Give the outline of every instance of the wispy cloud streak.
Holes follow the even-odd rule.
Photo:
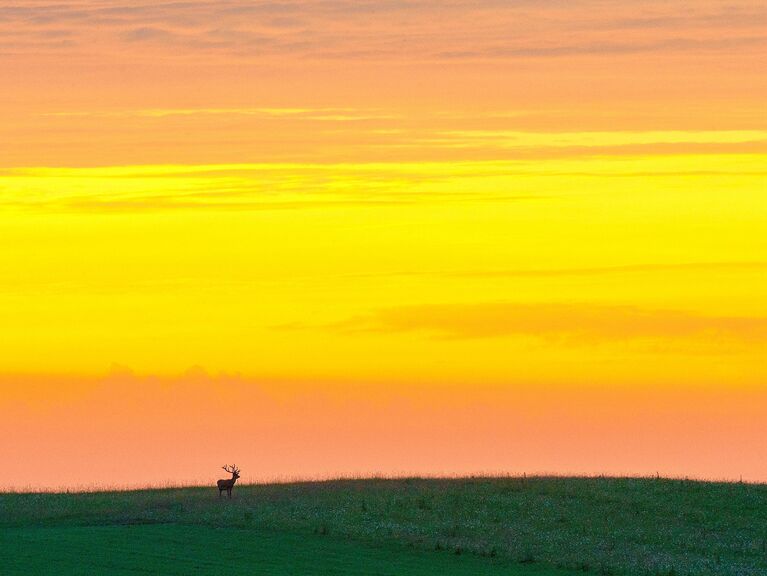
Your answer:
[[[492,302],[485,303],[408,306],[382,309],[369,316],[353,318],[325,328],[350,333],[376,333],[423,332],[446,338],[465,339],[506,337],[565,338],[572,345],[646,339],[664,341],[689,338],[718,339],[722,338],[749,341],[767,341],[767,317],[705,315],[686,311],[649,309],[632,306],[618,306],[599,304],[564,304]]]
[[[277,2],[248,2],[240,0],[133,3],[96,0],[64,3],[32,1],[0,7],[0,29],[26,28],[30,40],[47,36],[50,30],[66,30],[75,36],[74,52],[93,53],[94,40],[111,51],[142,44],[163,48],[166,56],[225,54],[244,58],[299,55],[312,59],[398,59],[417,60],[525,58],[562,58],[576,55],[601,57],[653,52],[698,53],[702,51],[731,52],[749,46],[764,46],[764,13],[755,2],[726,3],[710,0],[687,7],[684,14],[663,1],[641,1],[642,15],[637,16],[637,3],[605,3],[593,1],[551,4],[545,7],[533,2],[502,3],[489,0],[478,2],[366,2],[339,0],[308,3],[293,0]],[[18,50],[33,53],[36,44],[19,41]],[[612,37],[615,30],[630,36],[618,42]],[[720,32],[734,29],[740,32],[735,38]],[[630,37],[634,31],[645,32],[644,39]],[[569,38],[567,44],[555,38]]]

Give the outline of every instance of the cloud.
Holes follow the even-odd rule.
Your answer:
[[[636,17],[618,18],[612,20],[587,22],[583,24],[584,28],[617,30],[636,29],[660,29],[667,28],[704,29],[713,27],[746,28],[757,28],[767,26],[767,13],[763,10],[753,10],[749,8],[738,10],[732,7],[724,12],[676,14],[660,13],[653,15]]]
[[[441,183],[476,173],[483,164],[455,163],[447,167],[441,163],[394,163],[324,164],[266,163],[254,164],[126,166],[93,168],[31,168],[0,171],[0,206],[11,209],[40,211],[97,212],[151,211],[207,208],[223,210],[268,210],[402,206],[430,200],[449,201],[535,201],[552,198],[548,195],[522,194],[497,194],[481,196],[442,188]]]
[[[631,131],[627,130],[564,132],[545,132],[494,130],[455,130],[437,131],[412,140],[411,144],[426,147],[466,150],[470,149],[506,151],[518,157],[536,155],[544,157],[565,156],[579,156],[595,154],[625,155],[640,154],[716,153],[761,152],[767,145],[767,130],[717,130],[703,131],[687,130],[665,131]]]
[[[701,51],[729,52],[764,45],[765,39],[758,26],[765,19],[755,2],[746,3],[738,10],[715,0],[683,12],[662,2],[647,2],[645,14],[637,16],[635,8],[625,3],[580,2],[574,3],[499,2],[492,0],[473,2],[380,1],[340,0],[307,3],[296,0],[256,2],[241,0],[159,1],[155,2],[89,1],[60,3],[30,1],[0,8],[0,32],[24,28],[29,39],[17,39],[18,52],[34,51],[33,38],[51,28],[64,29],[78,36],[75,50],[95,54],[123,53],[122,43],[152,42],[154,50],[161,45],[176,49],[168,54],[175,57],[223,54],[245,58],[270,56],[315,59],[388,60],[401,61],[536,58],[564,58],[581,55],[616,56],[650,52],[684,52],[697,55]],[[615,41],[605,33],[617,30],[645,33],[643,37]]]
[[[710,316],[679,310],[648,309],[632,306],[567,303],[522,304],[507,302],[489,302],[473,304],[444,304],[405,306],[381,309],[367,316],[357,317],[324,327],[341,333],[377,333],[422,332],[443,338],[466,339],[508,337],[528,337],[548,339],[566,339],[571,344],[587,344],[644,339],[651,340],[696,339],[731,339],[743,341],[767,341],[767,317],[731,316]]]
[[[153,41],[165,41],[178,38],[178,35],[164,29],[153,27],[146,26],[142,27],[136,28],[127,31],[122,34],[122,38],[130,42]]]
[[[47,117],[140,118],[148,118],[161,119],[173,117],[186,117],[197,118],[209,116],[236,116],[255,117],[267,119],[305,121],[344,122],[397,119],[401,116],[389,113],[385,113],[378,109],[338,108],[297,108],[256,107],[252,108],[154,108],[101,111],[65,111],[47,112],[39,115]],[[137,35],[136,40],[152,39],[153,32]]]
[[[753,261],[755,262],[701,262],[658,264],[645,264],[576,268],[552,269],[514,269],[480,270],[444,273],[445,276],[462,277],[501,278],[540,278],[561,277],[618,275],[653,272],[704,271],[725,271],[729,270],[738,271],[767,271],[767,262]]]
[[[675,52],[728,51],[747,47],[764,47],[767,43],[767,36],[752,36],[750,37],[699,39],[680,37],[673,37],[651,42],[600,42],[584,41],[576,43],[549,45],[543,43],[510,45],[506,44],[492,45],[476,50],[450,50],[437,53],[436,57],[453,60],[474,59],[537,58],[556,58],[576,56],[619,56],[658,52],[666,53]]]

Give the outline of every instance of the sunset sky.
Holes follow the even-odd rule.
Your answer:
[[[0,431],[0,489],[80,487],[216,480],[225,462],[237,462],[245,480],[360,474],[574,473],[649,474],[767,481],[767,7],[758,0],[423,1],[419,0],[187,0],[0,0]]]

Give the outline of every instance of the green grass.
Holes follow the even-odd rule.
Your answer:
[[[331,574],[340,576],[373,575],[433,576],[438,575],[473,576],[517,575],[522,576],[556,576],[563,573],[536,567],[513,566],[501,559],[489,559],[406,548],[394,544],[374,546],[330,536],[310,535],[259,529],[223,529],[204,526],[188,526],[173,524],[154,525],[11,529],[0,534],[1,573],[6,576],[37,574],[65,575],[122,574],[205,575],[257,574],[266,576]]]
[[[5,574],[82,574],[107,573],[222,574],[234,570],[244,574],[471,574],[544,575],[585,574],[757,576],[767,574],[767,485],[695,482],[682,480],[581,478],[477,478],[461,479],[344,480],[236,487],[232,501],[220,500],[214,487],[72,494],[0,494],[0,573]]]

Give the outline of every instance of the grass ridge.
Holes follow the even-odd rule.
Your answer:
[[[162,488],[148,490],[83,493],[0,493],[0,528],[84,526],[145,526],[169,524],[340,537],[364,543],[393,543],[410,548],[499,559],[521,564],[556,567],[588,573],[651,576],[687,575],[752,576],[767,574],[767,485],[759,484],[694,481],[685,479],[595,477],[538,477],[399,478],[345,479],[269,484],[237,485],[232,501],[220,500],[214,487]]]

